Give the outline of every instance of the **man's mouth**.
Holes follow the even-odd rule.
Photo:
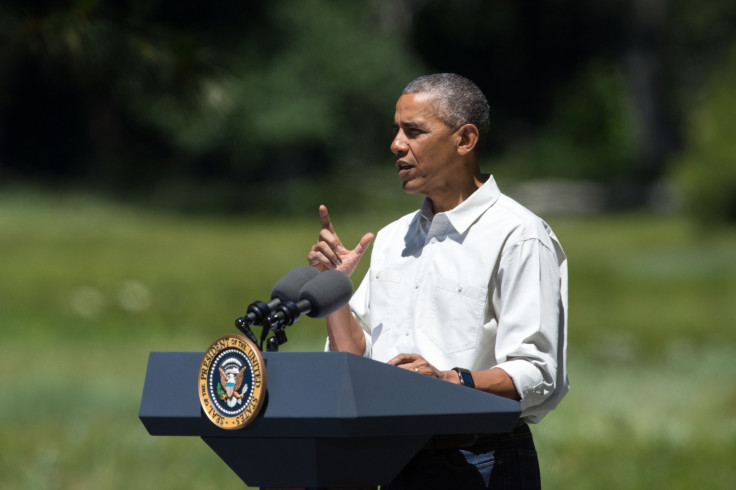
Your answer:
[[[399,174],[406,171],[411,170],[412,166],[406,163],[402,162],[397,162],[396,165]]]

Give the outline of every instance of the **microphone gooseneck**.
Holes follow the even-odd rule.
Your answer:
[[[272,289],[271,296],[271,300],[267,303],[260,301],[255,301],[248,306],[246,315],[235,320],[235,326],[249,338],[254,344],[260,344],[251,330],[249,325],[263,325],[263,323],[279,305],[285,302],[290,302],[297,301],[302,287],[311,280],[317,277],[319,273],[316,269],[310,266],[300,266],[291,270],[275,283]],[[267,333],[268,329],[264,329],[265,331],[260,342],[261,347]]]

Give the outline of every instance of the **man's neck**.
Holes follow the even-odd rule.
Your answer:
[[[482,186],[488,178],[488,175],[482,175],[479,173],[473,177],[472,181],[468,180],[466,184],[461,187],[455,188],[441,196],[428,196],[432,203],[432,207],[435,214],[452,210],[463,202]]]

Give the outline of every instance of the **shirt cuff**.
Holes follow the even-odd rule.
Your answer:
[[[549,394],[551,391],[545,382],[541,372],[534,364],[525,360],[515,359],[500,364],[494,367],[502,369],[510,376],[521,399],[521,407],[523,411],[526,408],[540,404]]]

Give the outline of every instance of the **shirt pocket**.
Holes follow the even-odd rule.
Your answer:
[[[372,270],[370,278],[371,283],[370,290],[370,303],[372,336],[374,342],[378,340],[382,333],[390,330],[399,322],[403,320],[401,318],[404,313],[401,308],[404,304],[400,299],[406,296],[402,292],[402,273],[400,270],[388,269]]]
[[[477,344],[482,324],[482,320],[487,298],[487,288],[471,285],[459,280],[442,277],[436,277],[430,310],[431,314],[420,322],[420,328],[427,337],[444,353],[454,353],[474,348]]]

